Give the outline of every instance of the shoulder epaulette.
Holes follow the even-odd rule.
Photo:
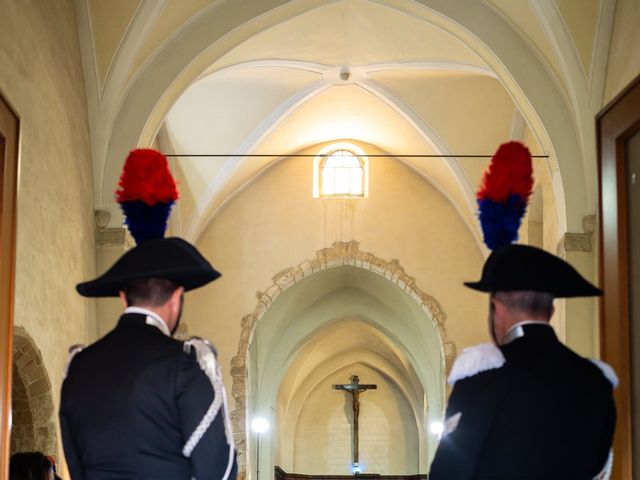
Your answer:
[[[221,408],[223,409],[223,417],[225,428],[226,439],[230,449],[230,453],[229,458],[232,459],[235,446],[228,411],[226,395],[220,367],[217,361],[217,353],[215,348],[208,340],[198,337],[192,337],[184,342],[183,348],[186,353],[190,353],[193,349],[200,367],[210,381],[214,391],[214,398],[207,412],[191,435],[183,448],[182,452],[184,456],[189,457],[218,414]],[[227,477],[233,462],[231,459],[227,469]]]
[[[448,380],[449,385],[453,385],[459,380],[473,376],[477,374],[488,370],[497,369],[503,366],[505,362],[505,358],[499,348],[492,343],[486,343],[464,349],[456,359],[451,370]]]
[[[75,344],[69,348],[69,354],[66,366],[63,375],[63,380],[66,379],[71,363],[75,356],[83,350],[85,346],[82,344]]]
[[[619,381],[614,369],[610,365],[603,361],[598,359],[588,359],[599,368],[605,377],[612,385],[614,389],[618,387]]]

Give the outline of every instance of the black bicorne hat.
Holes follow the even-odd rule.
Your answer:
[[[476,282],[464,282],[467,287],[484,292],[507,291],[535,291],[548,293],[558,298],[596,296],[601,295],[602,291],[583,278],[570,264],[552,254],[538,248],[525,245],[512,244],[493,250],[484,265],[481,279]]]
[[[91,281],[80,283],[76,287],[79,294],[86,297],[117,297],[126,283],[132,280],[147,278],[160,278],[170,280],[183,287],[187,291],[197,288],[217,279],[220,275],[192,244],[178,237],[172,237],[145,241],[123,255],[109,270],[99,277]]]

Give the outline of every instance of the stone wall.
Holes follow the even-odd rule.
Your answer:
[[[56,429],[57,416],[54,407],[52,387],[41,353],[30,336],[24,328],[16,327],[14,331],[13,364],[12,413],[11,453],[26,451],[40,451],[48,455],[58,456]]]

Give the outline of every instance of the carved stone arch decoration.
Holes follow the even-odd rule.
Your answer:
[[[40,352],[32,338],[23,327],[14,326],[13,357],[12,416],[12,423],[10,445],[11,454],[23,451],[39,451],[57,458],[58,451],[56,429],[56,418],[52,392],[52,386]]]
[[[449,372],[456,355],[456,345],[449,339],[445,326],[447,316],[437,300],[417,287],[415,279],[407,274],[397,259],[387,261],[377,257],[373,254],[359,250],[359,241],[335,242],[331,247],[322,249],[316,252],[316,258],[302,262],[298,266],[285,269],[273,277],[273,283],[263,292],[257,292],[258,303],[254,311],[242,319],[240,337],[237,354],[231,360],[232,394],[236,405],[230,415],[232,420],[240,473],[239,478],[245,478],[246,458],[246,429],[247,395],[246,387],[248,350],[257,324],[277,298],[287,290],[300,281],[322,271],[343,266],[353,266],[367,270],[384,277],[411,296],[433,320],[442,340],[445,368]]]

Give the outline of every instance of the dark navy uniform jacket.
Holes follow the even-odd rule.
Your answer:
[[[236,475],[235,452],[231,452],[226,439],[222,410],[217,416],[188,459],[182,455],[182,449],[212,403],[214,392],[210,381],[200,368],[194,353],[188,354],[183,351],[183,343],[167,336],[153,325],[146,325],[146,315],[129,313],[121,317],[116,328],[100,340],[78,353],[70,364],[62,389],[60,415],[62,434],[65,454],[73,480],[159,479],[186,480],[223,479],[231,457],[233,465],[227,478],[233,480]]]
[[[504,366],[487,370],[457,381],[452,392],[446,413],[445,430],[431,467],[429,480],[500,479],[530,479],[543,480],[552,479],[591,480],[604,468],[611,448],[615,422],[615,412],[612,383],[594,363],[579,356],[559,342],[550,325],[530,324],[521,326],[523,336],[500,348],[505,360]]]

